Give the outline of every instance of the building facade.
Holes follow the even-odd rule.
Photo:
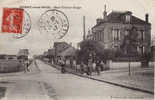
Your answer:
[[[145,16],[145,20],[143,20],[132,15],[132,12],[128,11],[123,12],[117,11],[113,11],[107,15],[106,9],[103,14],[103,17],[105,18],[100,18],[96,20],[96,25],[92,27],[91,32],[92,30],[91,34],[89,34],[86,36],[90,38],[87,39],[91,39],[99,42],[103,45],[105,49],[115,49],[113,50],[120,49],[121,47],[121,46],[125,40],[125,37],[131,34],[131,30],[134,29],[134,33],[132,33],[137,35],[133,35],[136,40],[138,40],[138,41],[134,47],[133,50],[140,54],[140,55],[145,53],[146,52],[150,52],[151,34],[151,25],[149,22],[149,16],[147,13]]]

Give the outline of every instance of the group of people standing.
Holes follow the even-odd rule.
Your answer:
[[[73,65],[70,65],[70,69],[71,67],[74,71],[75,69],[77,73],[78,72],[82,74],[92,75],[93,72],[96,72],[98,76],[99,74],[100,76],[100,73],[103,69],[104,65],[105,66],[104,62],[99,60],[94,61],[93,62],[90,58],[87,63],[86,65],[84,62],[79,63],[81,64],[76,64],[72,63],[74,64],[70,63]],[[64,60],[61,60],[60,62],[61,68],[61,72],[64,73],[66,72],[66,66],[67,66]]]
[[[99,74],[100,76],[100,72],[104,69],[103,68],[105,65],[103,61],[93,61],[89,60],[88,63],[89,64],[85,64],[82,62],[80,66],[80,70],[81,74],[87,73],[85,74],[90,75],[92,75],[93,72],[96,72],[98,76]]]

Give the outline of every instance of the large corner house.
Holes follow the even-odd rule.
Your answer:
[[[137,38],[139,41],[140,42],[136,44],[139,44],[134,48],[133,48],[139,55],[144,54],[144,52],[149,52],[150,48],[151,34],[151,24],[150,24],[148,19],[149,15],[147,14],[143,16],[145,16],[145,20],[143,20],[132,15],[132,12],[128,11],[123,12],[117,11],[113,11],[107,15],[106,9],[103,14],[103,20],[102,18],[98,18],[96,21],[96,25],[92,27],[91,32],[88,32],[87,39],[92,40],[98,41],[99,42],[103,45],[105,49],[115,49],[113,50],[119,49],[125,38],[124,38],[125,36],[130,34],[130,30],[134,27],[135,30],[138,35],[138,36],[134,38]]]

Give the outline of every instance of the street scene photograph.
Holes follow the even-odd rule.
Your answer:
[[[155,6],[155,1],[151,0],[97,0],[49,0],[45,1],[39,0],[2,0],[0,3],[0,100],[154,100],[154,78],[155,56],[155,16],[154,12]]]

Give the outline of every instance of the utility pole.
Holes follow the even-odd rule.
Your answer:
[[[83,16],[83,40],[87,39],[86,38],[85,25],[85,16]]]

